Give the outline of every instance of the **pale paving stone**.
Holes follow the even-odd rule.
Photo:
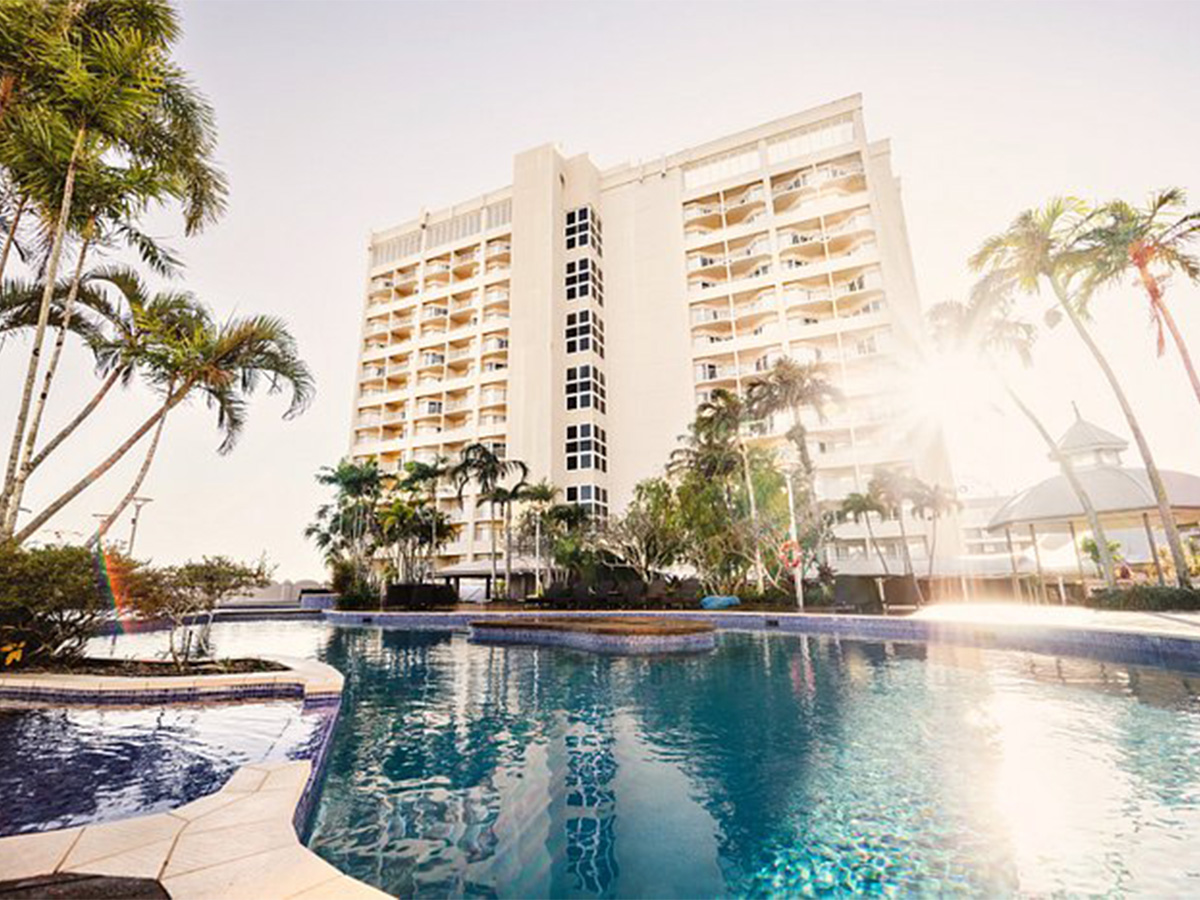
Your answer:
[[[162,884],[174,900],[224,900],[228,898],[254,898],[258,900],[279,900],[344,876],[335,868],[300,846],[296,845],[250,856],[231,862],[211,866],[185,874],[162,879]]]
[[[174,838],[169,838],[144,845],[114,855],[88,861],[72,866],[65,866],[60,870],[116,877],[145,878],[157,878],[166,862],[175,842]]]
[[[84,827],[83,832],[60,867],[65,870],[79,871],[81,867],[91,862],[120,854],[160,841],[174,839],[184,826],[184,822],[165,813],[151,815]]]
[[[347,875],[343,875],[338,878],[318,885],[290,896],[287,900],[383,900],[392,896]]]
[[[208,814],[241,798],[245,794],[222,790],[203,797],[172,810],[167,814],[185,821],[191,821]]]
[[[255,822],[265,822],[269,820],[278,820],[280,824],[287,822],[289,826],[300,793],[295,790],[261,791],[256,793],[241,795],[238,799],[188,823],[188,833],[193,834]]]
[[[302,792],[308,779],[311,766],[307,763],[296,765],[287,765],[276,768],[268,772],[265,780],[259,790],[272,790],[297,789]]]
[[[55,872],[82,832],[81,826],[42,833],[12,836],[0,839],[0,871],[4,879],[20,879]]]
[[[290,822],[255,822],[195,833],[186,828],[178,838],[161,877],[171,877],[271,850],[300,845]]]
[[[221,791],[234,792],[253,792],[259,789],[266,777],[266,773],[256,767],[248,766],[243,766],[236,771],[221,789]]]

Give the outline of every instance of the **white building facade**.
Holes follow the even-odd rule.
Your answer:
[[[409,461],[453,457],[468,443],[483,442],[529,464],[532,479],[548,478],[566,499],[599,513],[620,512],[639,480],[659,473],[699,404],[716,388],[740,391],[781,356],[821,362],[846,399],[807,423],[819,497],[831,505],[852,491],[864,491],[872,472],[881,465],[908,469],[929,480],[952,484],[940,438],[917,439],[905,425],[898,376],[913,350],[920,315],[897,178],[891,173],[888,143],[867,141],[858,95],[646,163],[601,170],[584,154],[568,157],[552,144],[516,155],[511,186],[372,235],[350,453],[355,460],[374,457],[389,471]],[[461,502],[448,489],[439,503],[460,523],[459,535],[444,551],[442,565],[488,560],[492,523],[469,495]],[[861,525],[839,525],[835,566],[868,567],[873,554]],[[881,543],[899,560],[895,522],[874,526]],[[927,530],[920,521],[908,525],[915,556],[921,556]],[[788,423],[780,422],[762,440],[779,443]]]

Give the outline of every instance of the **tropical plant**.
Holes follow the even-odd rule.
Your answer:
[[[935,565],[940,519],[956,511],[962,507],[953,491],[935,483],[931,484],[915,478],[911,491],[910,498],[914,515],[931,521],[931,537],[928,556],[927,578],[932,579]]]
[[[611,519],[600,536],[604,546],[633,570],[647,583],[672,566],[685,555],[687,540],[674,491],[670,482],[662,478],[652,478],[641,481],[635,486],[633,498],[621,516]],[[761,559],[761,552],[756,544],[756,557]]]
[[[1085,253],[1088,265],[1089,297],[1093,287],[1119,281],[1132,270],[1147,296],[1151,320],[1156,328],[1158,356],[1162,357],[1166,346],[1165,331],[1169,333],[1182,362],[1195,397],[1200,403],[1200,380],[1183,335],[1165,301],[1165,285],[1171,273],[1180,273],[1193,282],[1200,281],[1200,259],[1192,249],[1200,234],[1200,211],[1186,211],[1186,192],[1178,187],[1154,193],[1144,208],[1118,200],[1103,204],[1087,221],[1078,240]]]
[[[436,552],[451,535],[453,530],[448,516],[421,497],[406,496],[402,493],[393,493],[376,512],[381,544],[392,547],[394,576],[398,582],[423,582],[432,574]]]
[[[480,498],[489,504],[490,519],[489,528],[491,547],[491,583],[494,587],[497,581],[496,508],[498,502],[506,503],[505,495],[496,494],[496,489],[504,487],[502,482],[510,476],[516,474],[518,483],[523,483],[528,475],[528,467],[524,462],[503,457],[486,444],[474,443],[463,448],[457,461],[450,469],[449,476],[456,486],[460,502],[468,485],[474,482],[477,486]],[[511,552],[506,557],[506,586],[511,584]],[[511,533],[505,537],[511,551]]]
[[[712,434],[716,439],[728,439],[737,450],[749,506],[750,521],[753,529],[758,532],[759,526],[758,504],[751,475],[749,455],[743,433],[743,429],[750,419],[748,405],[739,395],[723,389],[715,389],[704,402],[698,406],[695,416],[696,429],[702,434]],[[757,591],[761,594],[765,589],[765,568],[759,540],[754,543],[754,568]]]
[[[377,512],[383,493],[383,474],[374,458],[361,462],[342,460],[334,467],[324,466],[317,472],[316,479],[319,484],[333,488],[335,495],[333,501],[318,508],[315,521],[306,528],[305,533],[325,555],[326,562],[335,574],[344,565],[352,574],[348,590],[339,591],[370,596],[380,596],[380,588],[370,565],[381,539]]]
[[[160,406],[109,455],[32,518],[15,537],[20,544],[89,486],[99,479],[172,410],[190,396],[200,395],[217,414],[217,425],[223,437],[218,451],[225,454],[233,449],[245,425],[248,399],[264,382],[269,394],[287,391],[291,398],[283,417],[290,418],[302,412],[310,402],[314,391],[312,376],[299,354],[293,337],[281,319],[268,316],[253,316],[231,319],[220,325],[215,323],[199,305],[195,317],[176,333],[158,334],[147,349],[145,366],[152,384],[159,390]],[[102,535],[133,498],[145,472],[141,472],[133,492],[128,492],[102,524],[97,534]]]
[[[990,273],[995,279],[1031,295],[1037,294],[1043,282],[1049,286],[1055,302],[1102,372],[1120,407],[1143,460],[1181,588],[1190,586],[1186,557],[1164,483],[1145,434],[1121,383],[1107,358],[1089,331],[1085,318],[1096,280],[1089,269],[1101,256],[1093,244],[1083,240],[1091,221],[1086,206],[1077,200],[1056,197],[1042,208],[1021,212],[1007,230],[987,239],[969,261],[973,269]]]
[[[869,490],[864,493],[852,492],[842,501],[841,508],[842,513],[852,519],[855,523],[863,522],[866,528],[869,542],[874,548],[885,576],[890,575],[886,559],[881,547],[874,534],[871,520],[873,515],[878,515],[882,519],[885,513],[885,509],[878,496]]]
[[[809,529],[818,534],[824,534],[823,516],[817,499],[814,480],[814,468],[807,444],[807,434],[802,418],[804,410],[811,409],[822,417],[827,406],[840,398],[840,393],[828,379],[822,367],[817,363],[801,364],[786,356],[776,361],[765,377],[750,384],[747,390],[749,411],[754,418],[765,419],[782,412],[790,413],[791,425],[786,435],[794,450],[797,466],[785,475],[788,498],[790,538],[798,547],[802,542],[802,530],[798,523],[796,491],[793,476],[797,470],[802,480],[802,494],[808,511]],[[803,608],[803,573],[798,566],[794,571],[794,587],[798,607]],[[817,544],[817,557],[824,562],[824,538]]]
[[[890,468],[880,468],[875,471],[868,484],[868,493],[876,497],[888,514],[895,517],[900,533],[901,553],[905,575],[910,578],[919,603],[924,603],[924,596],[913,565],[905,518],[905,504],[911,505],[915,492],[915,480],[912,475]]]
[[[23,460],[32,458],[37,433],[31,422],[33,397],[60,259],[74,218],[77,182],[83,198],[88,177],[115,163],[126,168],[119,178],[106,179],[110,188],[121,180],[143,199],[172,197],[182,202],[188,233],[217,217],[223,207],[224,181],[211,162],[215,142],[211,110],[169,59],[170,48],[180,35],[175,13],[164,0],[108,0],[104,2],[55,4],[53,27],[45,27],[32,3],[19,4],[36,22],[25,31],[30,43],[21,59],[37,61],[23,70],[11,62],[6,74],[21,84],[19,103],[9,95],[0,132],[0,162],[19,195],[39,209],[51,239],[44,264],[45,288],[34,333],[5,474],[0,537],[13,532],[24,483],[18,476]],[[83,257],[102,204],[124,205],[120,192],[102,198],[98,192],[85,209],[84,220],[89,223],[77,270],[82,271]],[[49,391],[52,370],[42,390]]]
[[[431,512],[435,514],[438,510],[438,494],[442,481],[449,476],[450,468],[450,461],[445,455],[437,455],[430,461],[412,460],[404,464],[404,476],[398,480],[397,487],[401,490],[418,494],[424,492],[426,501]],[[426,517],[432,530],[427,546],[429,551],[429,571],[433,570],[435,553],[445,544],[445,539],[439,539],[438,529],[441,524],[449,521],[448,517],[432,514]]]
[[[1092,562],[1096,566],[1098,571],[1102,571],[1102,558],[1106,555],[1111,562],[1124,562],[1120,551],[1122,546],[1119,541],[1113,540],[1105,542],[1104,550],[1108,552],[1102,554],[1101,546],[1092,536],[1085,536],[1079,540],[1079,548]],[[1109,590],[1115,587],[1115,580],[1113,585],[1108,586]]]
[[[54,658],[69,660],[80,656],[87,640],[93,636],[110,607],[100,590],[92,554],[80,546],[48,546],[26,549],[9,542],[0,545],[0,645],[11,648],[5,654],[17,654],[12,662],[26,664]]]
[[[523,500],[530,506],[528,511],[532,524],[535,560],[535,588],[538,595],[543,593],[543,529],[546,522],[547,514],[554,504],[559,492],[557,488],[548,481],[544,479],[535,483],[527,484],[523,492]]]
[[[966,355],[974,359],[982,359],[1009,399],[1036,431],[1046,446],[1051,459],[1057,463],[1082,509],[1091,531],[1101,541],[1099,567],[1107,587],[1116,586],[1113,561],[1107,552],[1108,543],[1102,523],[1091,499],[1069,458],[1060,453],[1056,442],[1040,419],[1017,392],[1001,367],[1004,358],[1014,358],[1023,366],[1030,366],[1036,331],[1032,325],[1012,317],[1012,298],[991,275],[975,285],[967,302],[947,301],[937,304],[930,309],[927,318],[935,342],[943,352]]]

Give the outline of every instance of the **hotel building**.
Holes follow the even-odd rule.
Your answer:
[[[639,480],[659,473],[699,404],[717,387],[739,391],[783,356],[822,363],[845,397],[836,407],[806,419],[819,496],[830,504],[865,486],[877,466],[903,467],[943,484],[952,484],[940,438],[915,438],[898,389],[920,315],[897,179],[891,171],[887,141],[868,141],[857,95],[648,162],[600,169],[584,154],[568,156],[549,144],[516,155],[511,185],[372,235],[350,449],[353,459],[376,457],[384,468],[447,456],[478,440],[529,464],[532,480],[546,478],[562,489],[564,499],[601,513],[621,511]],[[489,561],[489,511],[447,489],[439,502],[462,526],[440,562],[461,571]],[[873,552],[860,525],[839,524],[835,567],[871,571]],[[874,526],[885,552],[900,560],[896,522]],[[919,520],[907,526],[914,556],[922,559],[927,527]],[[789,422],[780,421],[755,440],[781,444]]]

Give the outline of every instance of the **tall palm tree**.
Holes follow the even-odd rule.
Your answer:
[[[450,469],[449,476],[456,485],[460,502],[467,486],[473,482],[477,485],[481,497],[488,497],[510,475],[518,473],[518,482],[524,482],[528,474],[528,467],[524,462],[505,458],[495,453],[488,445],[476,442],[463,448],[457,461]],[[496,503],[492,501],[488,501],[490,515],[489,532],[491,547],[491,583],[494,588],[497,580]],[[506,560],[507,572],[511,575],[511,558]]]
[[[761,597],[765,589],[765,567],[763,562],[759,537],[760,525],[756,492],[752,477],[749,456],[743,434],[743,428],[749,417],[746,401],[734,393],[723,389],[715,389],[707,400],[697,407],[695,420],[698,426],[711,433],[729,437],[736,447],[740,458],[743,478],[748,499],[752,528],[755,535],[754,552],[756,587]]]
[[[751,383],[747,390],[749,410],[755,418],[765,418],[784,411],[790,413],[791,423],[787,436],[797,454],[811,520],[818,533],[817,557],[823,560],[823,539],[820,526],[822,514],[815,494],[814,469],[807,444],[807,434],[802,418],[804,409],[812,409],[821,417],[826,407],[840,398],[840,393],[829,380],[819,363],[801,364],[787,357],[777,360],[764,379]],[[799,546],[800,534],[797,518],[792,476],[790,472],[785,474],[788,497],[790,539]],[[798,567],[793,572],[794,588],[798,607],[803,607],[803,574]]]
[[[16,479],[21,457],[30,458],[36,436],[27,434],[54,284],[72,215],[77,181],[82,173],[110,158],[125,155],[133,168],[145,163],[162,167],[158,197],[175,196],[184,205],[186,230],[191,233],[218,216],[223,207],[224,179],[210,163],[215,144],[212,111],[169,60],[169,52],[180,32],[175,14],[166,0],[111,0],[105,3],[62,4],[62,27],[38,33],[39,76],[28,92],[36,99],[7,108],[0,143],[0,160],[21,194],[33,198],[42,206],[51,238],[45,265],[46,290],[32,344],[5,473],[0,538],[12,534],[24,484]],[[49,159],[46,165],[28,164],[40,154]]]
[[[516,599],[512,579],[512,510],[515,503],[523,501],[526,497],[525,490],[529,485],[523,480],[509,487],[498,485],[479,497],[478,503],[488,502],[493,510],[499,506],[504,521],[505,537],[505,583],[508,599]]]
[[[1006,357],[1017,359],[1023,367],[1031,365],[1035,328],[1028,323],[1012,318],[1012,300],[992,278],[984,278],[973,288],[968,302],[946,301],[930,308],[928,319],[935,343],[952,352],[964,353],[983,360],[1010,400],[1036,431],[1046,446],[1051,459],[1057,463],[1082,509],[1099,549],[1101,574],[1108,588],[1116,587],[1115,567],[1106,533],[1090,496],[1078,476],[1070,459],[1059,452],[1057,443],[1043,423],[1013,387],[999,363]]]
[[[973,269],[988,272],[1028,294],[1037,294],[1043,281],[1049,286],[1057,305],[1101,370],[1121,409],[1141,455],[1156,502],[1179,585],[1190,588],[1188,563],[1166,489],[1151,449],[1128,397],[1113,368],[1087,328],[1084,317],[1095,281],[1089,278],[1089,268],[1098,258],[1098,250],[1081,239],[1090,222],[1085,205],[1076,200],[1055,197],[1042,208],[1021,212],[1005,232],[989,237],[969,261]]]
[[[341,460],[335,467],[323,466],[315,476],[319,484],[335,489],[334,501],[318,508],[317,520],[305,528],[305,536],[311,538],[325,553],[327,562],[348,560],[359,584],[368,585],[371,581],[370,562],[375,550],[380,524],[378,512],[383,489],[384,477],[375,458],[360,462]]]
[[[927,580],[933,578],[939,532],[939,523],[942,517],[959,509],[961,505],[954,493],[950,490],[936,483],[928,483],[915,478],[912,487],[912,507],[915,514],[931,521],[931,539],[928,557]]]
[[[1166,350],[1165,332],[1169,332],[1183,364],[1195,397],[1200,403],[1200,380],[1185,340],[1165,300],[1164,287],[1169,276],[1177,271],[1194,282],[1200,281],[1200,257],[1190,250],[1200,236],[1200,211],[1185,212],[1186,192],[1178,187],[1154,193],[1146,207],[1139,208],[1119,200],[1107,203],[1096,211],[1079,239],[1082,246],[1088,249],[1089,280],[1096,286],[1118,281],[1133,269],[1149,301],[1150,314],[1157,331],[1157,352],[1160,357]]]
[[[405,475],[399,482],[402,489],[416,492],[425,491],[428,504],[434,510],[438,510],[437,499],[438,492],[441,482],[450,474],[450,459],[443,455],[438,455],[430,462],[416,460],[407,462],[404,467]],[[439,515],[431,517],[432,539],[429,544],[430,556],[430,571],[434,567],[436,551],[441,545],[438,538]]]
[[[911,504],[914,494],[914,479],[909,475],[894,469],[880,468],[873,474],[868,484],[868,493],[873,494],[886,511],[895,516],[899,527],[901,543],[901,555],[905,573],[911,580],[919,603],[924,603],[924,596],[915,572],[911,555],[905,518],[905,504]]]
[[[15,537],[20,544],[114,465],[169,412],[189,397],[200,395],[217,414],[217,424],[223,438],[218,450],[224,454],[233,449],[245,425],[248,399],[264,382],[269,393],[289,392],[291,398],[283,417],[291,418],[303,411],[313,398],[314,385],[308,367],[299,356],[295,340],[282,320],[268,316],[241,317],[216,325],[207,316],[195,322],[184,336],[168,334],[148,347],[146,366],[162,397],[159,408],[102,461],[42,510]],[[122,512],[119,507],[110,514],[109,522]]]
[[[883,516],[885,510],[878,497],[868,490],[866,493],[852,492],[842,501],[841,509],[844,514],[850,516],[856,524],[861,521],[865,524],[869,541],[874,548],[885,576],[891,575],[881,547],[874,534],[871,520],[873,515]]]
[[[558,488],[545,479],[525,486],[522,498],[532,506],[535,535],[535,576],[536,592],[540,595],[543,590],[543,555],[542,540],[543,522],[548,510],[554,503],[559,492]]]

